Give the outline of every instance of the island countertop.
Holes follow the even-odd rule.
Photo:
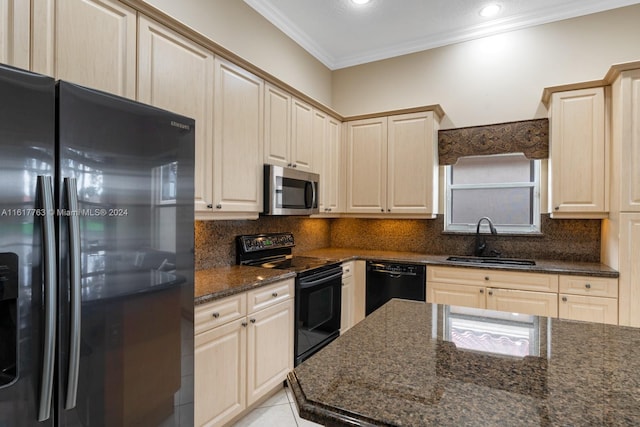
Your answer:
[[[301,417],[329,426],[387,425],[394,426],[548,426],[640,425],[640,329],[564,320],[473,310],[393,299],[291,372],[288,377]]]

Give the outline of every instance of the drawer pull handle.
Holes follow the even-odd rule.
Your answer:
[[[250,322],[253,324],[255,324],[256,320],[257,319],[252,318],[251,320],[250,318]]]
[[[220,314],[218,312],[214,312],[213,314],[212,312],[212,317],[217,319],[218,317],[219,319]]]
[[[273,296],[274,298],[278,296],[278,293],[277,292],[273,292],[272,294],[272,298]]]
[[[562,297],[562,301],[565,302],[567,302],[567,297],[565,296],[566,297]]]
[[[244,327],[247,327],[248,323],[245,321],[240,324]]]
[[[585,286],[586,289],[590,289],[591,288],[591,284],[590,283],[586,283]]]

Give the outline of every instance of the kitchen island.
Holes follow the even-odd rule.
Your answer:
[[[555,426],[640,425],[640,329],[421,303],[394,299],[373,313],[318,353],[291,371],[288,377],[301,417],[329,426],[387,425],[400,426]]]

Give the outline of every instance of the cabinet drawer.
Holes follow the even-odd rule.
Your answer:
[[[435,303],[439,304],[459,306],[479,308],[485,308],[485,288],[477,286],[464,285],[441,283],[428,283],[427,286],[426,298],[428,303]]]
[[[601,323],[614,324],[618,324],[618,300],[614,298],[606,298],[565,294],[561,294],[559,305],[559,318],[585,321]]]
[[[614,278],[608,278],[584,276],[573,276],[559,275],[559,285],[560,293],[599,297],[618,298],[618,280]]]
[[[529,273],[525,272],[467,268],[443,267],[427,267],[427,282],[434,282],[491,287],[544,292],[558,292],[558,276],[553,274]]]
[[[198,334],[212,328],[242,317],[246,315],[246,293],[235,295],[195,307],[194,320],[194,333]]]
[[[503,311],[549,317],[557,317],[558,313],[558,299],[556,293],[536,292],[507,289],[489,288],[486,292],[486,308],[492,310]]]
[[[247,293],[247,311],[249,314],[262,309],[266,308],[293,297],[294,295],[294,279],[290,279],[255,289]]]

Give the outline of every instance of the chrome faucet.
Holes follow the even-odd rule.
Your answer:
[[[482,256],[483,253],[486,247],[486,239],[480,239],[480,227],[483,220],[486,220],[489,226],[491,234],[496,235],[497,231],[493,224],[491,219],[488,217],[483,217],[479,219],[477,224],[475,245],[474,256]]]

